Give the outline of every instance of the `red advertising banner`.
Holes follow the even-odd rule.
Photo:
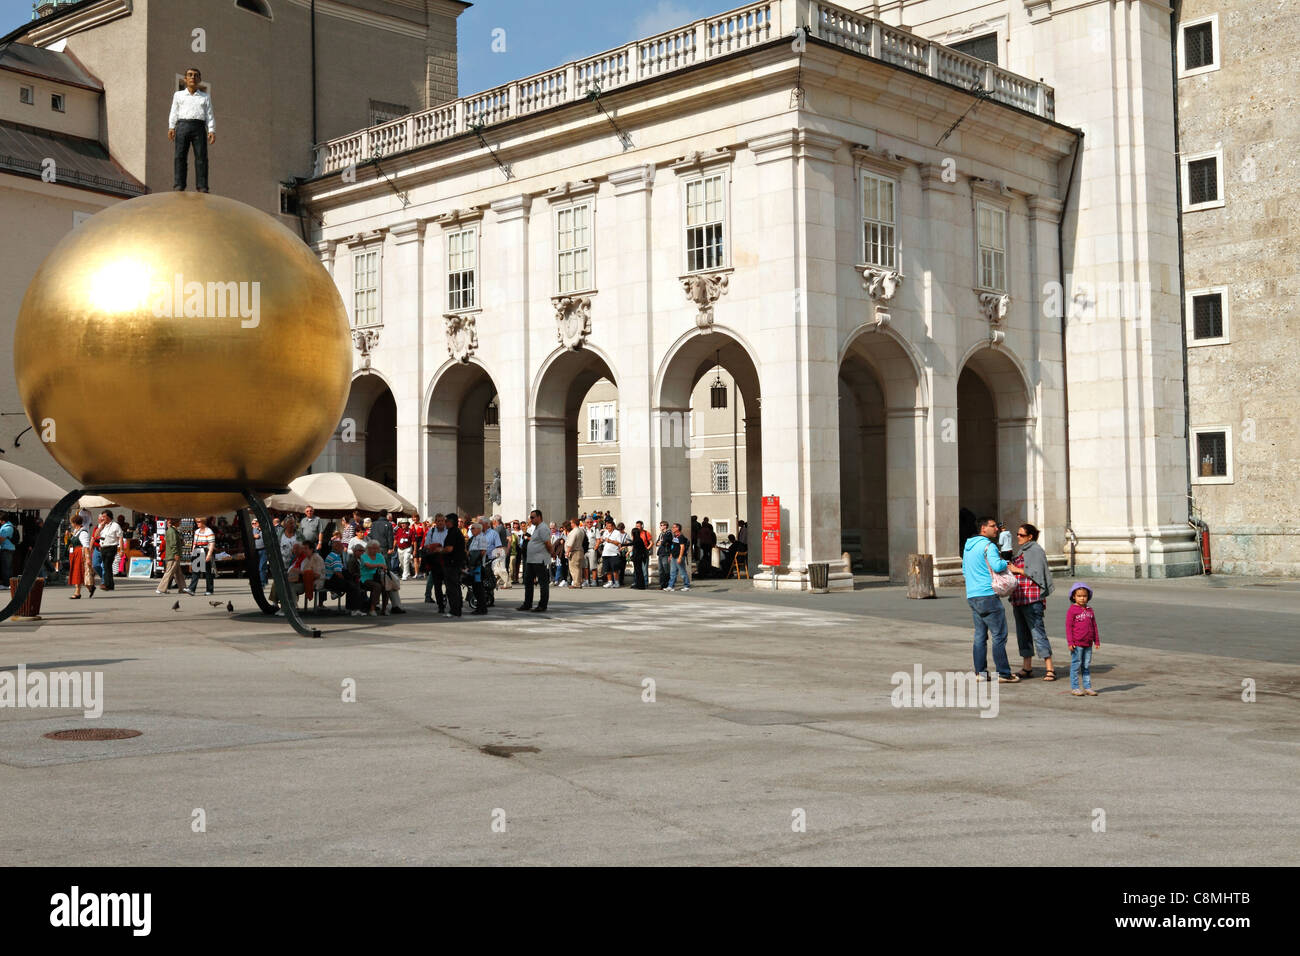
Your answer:
[[[780,501],[779,496],[763,496],[761,500],[761,512],[762,532],[774,531],[780,533]]]
[[[774,568],[780,566],[781,554],[781,532],[777,530],[763,530],[762,535],[762,564]]]

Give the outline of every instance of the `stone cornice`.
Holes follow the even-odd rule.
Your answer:
[[[91,29],[120,18],[131,15],[133,11],[133,0],[104,0],[76,13],[59,16],[51,22],[33,21],[31,27],[21,37],[21,42],[37,46],[46,46],[71,35]]]
[[[856,166],[869,169],[896,177],[910,167],[922,165],[917,162],[886,149],[874,149],[870,147],[861,145],[856,145],[851,148],[851,155]]]
[[[454,229],[481,221],[484,214],[484,206],[477,206],[466,209],[455,209],[443,214],[433,217],[432,221],[436,222],[445,229]]]
[[[596,181],[589,179],[575,183],[567,182],[541,195],[550,203],[557,203],[594,196],[598,190],[599,185]]]
[[[968,182],[972,195],[976,197],[995,201],[1004,204],[1013,198],[1016,192],[1001,181],[993,181],[971,176]]]
[[[390,227],[390,231],[397,246],[422,239],[424,234],[426,224],[424,220],[417,219],[395,224]]]
[[[615,195],[625,195],[643,191],[649,191],[653,185],[656,173],[656,167],[650,162],[627,169],[615,171],[608,175],[608,180],[615,188]]]
[[[527,220],[530,212],[532,199],[531,195],[523,194],[491,202],[490,207],[496,217],[497,223],[505,223],[520,220]]]
[[[735,155],[733,150],[723,147],[706,153],[692,152],[670,164],[669,168],[680,176],[690,176],[697,175],[721,165],[730,165],[734,160]]]
[[[1022,0],[1031,23],[1045,22],[1055,16],[1094,5],[1103,4],[1115,5],[1120,0]],[[1168,16],[1173,10],[1165,0],[1135,0],[1135,2],[1153,7],[1158,14]]]
[[[756,164],[795,158],[805,159],[810,158],[829,162],[834,160],[835,151],[845,142],[840,138],[802,129],[789,129],[751,139],[746,145],[754,155]]]
[[[1034,220],[1045,220],[1054,224],[1059,222],[1064,209],[1064,201],[1044,196],[1034,195],[1028,197],[1027,204],[1030,218]]]

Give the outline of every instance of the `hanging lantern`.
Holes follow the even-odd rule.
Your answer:
[[[720,371],[721,371],[720,362],[718,361],[718,371],[715,375],[715,382],[710,386],[711,409],[726,409],[728,406],[728,390],[726,384],[722,381]]]
[[[499,426],[499,405],[494,401],[487,406],[485,416],[485,426]]]

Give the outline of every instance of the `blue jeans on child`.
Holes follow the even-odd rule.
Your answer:
[[[991,634],[994,665],[1000,677],[1011,677],[1011,670],[1006,651],[1007,629],[1004,607],[1000,598],[992,595],[966,598],[973,614],[974,627],[973,660],[976,674],[987,672],[987,639]]]
[[[1072,647],[1070,673],[1071,687],[1074,691],[1080,689],[1080,674],[1082,677],[1082,689],[1091,689],[1090,668],[1093,652],[1093,646],[1087,647]]]

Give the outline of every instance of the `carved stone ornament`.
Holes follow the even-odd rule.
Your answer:
[[[878,331],[891,323],[891,318],[887,304],[894,296],[904,277],[898,272],[869,266],[860,268],[864,288],[873,301],[873,320]]]
[[[462,363],[467,363],[471,355],[476,351],[478,344],[475,315],[459,313],[446,313],[444,317],[446,325],[446,336],[449,355]]]
[[[567,349],[576,351],[582,348],[591,332],[591,298],[584,296],[554,296],[552,300],[556,315],[558,341]]]
[[[702,274],[687,276],[682,279],[683,288],[689,300],[698,307],[696,319],[697,328],[708,329],[713,325],[713,305],[729,288],[729,275],[722,273],[709,275]]]
[[[357,328],[352,330],[352,337],[355,348],[360,352],[362,361],[361,366],[364,370],[370,368],[370,354],[377,347],[380,337],[380,328],[371,328],[361,329]]]
[[[979,292],[980,308],[990,327],[989,341],[993,345],[997,345],[1004,341],[1005,337],[1004,321],[1008,311],[1010,300],[1010,295],[988,292]]]

